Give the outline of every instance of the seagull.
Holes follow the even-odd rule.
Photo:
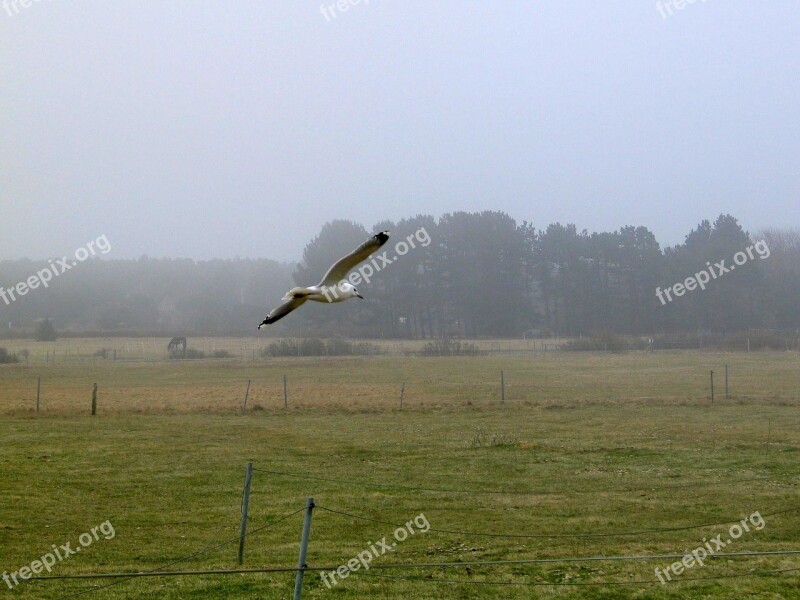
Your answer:
[[[353,268],[368,258],[374,252],[384,245],[389,238],[389,231],[382,231],[371,237],[349,254],[341,258],[330,267],[317,286],[292,288],[282,299],[283,303],[272,310],[258,327],[259,331],[263,326],[274,323],[302,305],[308,300],[324,303],[330,303],[341,302],[353,297],[364,298],[352,284],[344,279]]]

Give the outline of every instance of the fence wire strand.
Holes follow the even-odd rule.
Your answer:
[[[521,538],[525,539],[536,538],[582,538],[619,537],[668,532],[681,531],[733,524],[741,522],[741,519],[733,519],[725,521],[667,528],[657,528],[646,530],[619,532],[592,533],[556,534],[507,534],[441,529],[431,527],[426,531],[430,531],[453,535],[500,538]],[[403,523],[397,523],[354,514],[329,508],[316,503],[316,508],[327,512],[360,520],[379,523],[396,527],[404,527]],[[763,515],[762,518],[772,517],[787,513],[800,511],[800,506],[798,506]]]
[[[63,600],[77,597],[121,584],[135,577],[147,574],[167,576],[167,573],[158,573],[172,566],[186,562],[204,554],[239,541],[238,537],[208,546],[190,555],[175,560],[154,569],[138,574],[129,573],[118,575],[124,579],[99,587],[95,586],[81,590],[76,593],[62,597]],[[245,535],[248,537],[258,532],[272,527],[304,511],[306,508],[302,508],[283,516],[272,522],[250,530]],[[78,578],[88,578],[92,577],[70,576],[48,576],[44,577],[31,577],[30,580],[71,579]]]

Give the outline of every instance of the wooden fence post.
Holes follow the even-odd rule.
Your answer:
[[[712,369],[710,372],[711,396],[711,401],[713,405],[714,399],[714,372]]]
[[[94,383],[93,387],[92,396],[92,400],[91,413],[93,416],[96,415],[97,401],[97,383]]]
[[[250,388],[251,384],[251,380],[248,380],[246,391],[243,404],[242,413],[242,414],[246,414],[246,411],[249,393]]]

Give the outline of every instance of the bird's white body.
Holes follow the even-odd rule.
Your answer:
[[[346,281],[342,281],[337,285],[329,287],[323,286],[296,287],[289,291],[283,298],[284,301],[300,298],[307,300],[323,303],[338,303],[354,297],[361,297],[357,290],[353,285]]]
[[[330,267],[319,284],[315,286],[292,288],[283,298],[283,304],[272,310],[258,327],[260,330],[263,326],[273,323],[299,307],[308,300],[323,303],[338,303],[354,297],[365,299],[352,284],[344,279],[350,270],[368,258],[375,251],[385,244],[389,237],[389,231],[383,231],[374,235],[348,255],[344,256]]]

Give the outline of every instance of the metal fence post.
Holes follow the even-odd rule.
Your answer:
[[[310,533],[312,512],[315,505],[313,497],[309,497],[307,501],[302,534],[296,579],[293,600],[301,600],[304,572],[307,567],[306,560],[307,550]]]
[[[240,565],[243,563],[244,549],[246,535],[250,492],[253,469],[253,463],[248,461],[246,469],[244,488],[242,503],[242,510],[238,556],[238,562]]]

